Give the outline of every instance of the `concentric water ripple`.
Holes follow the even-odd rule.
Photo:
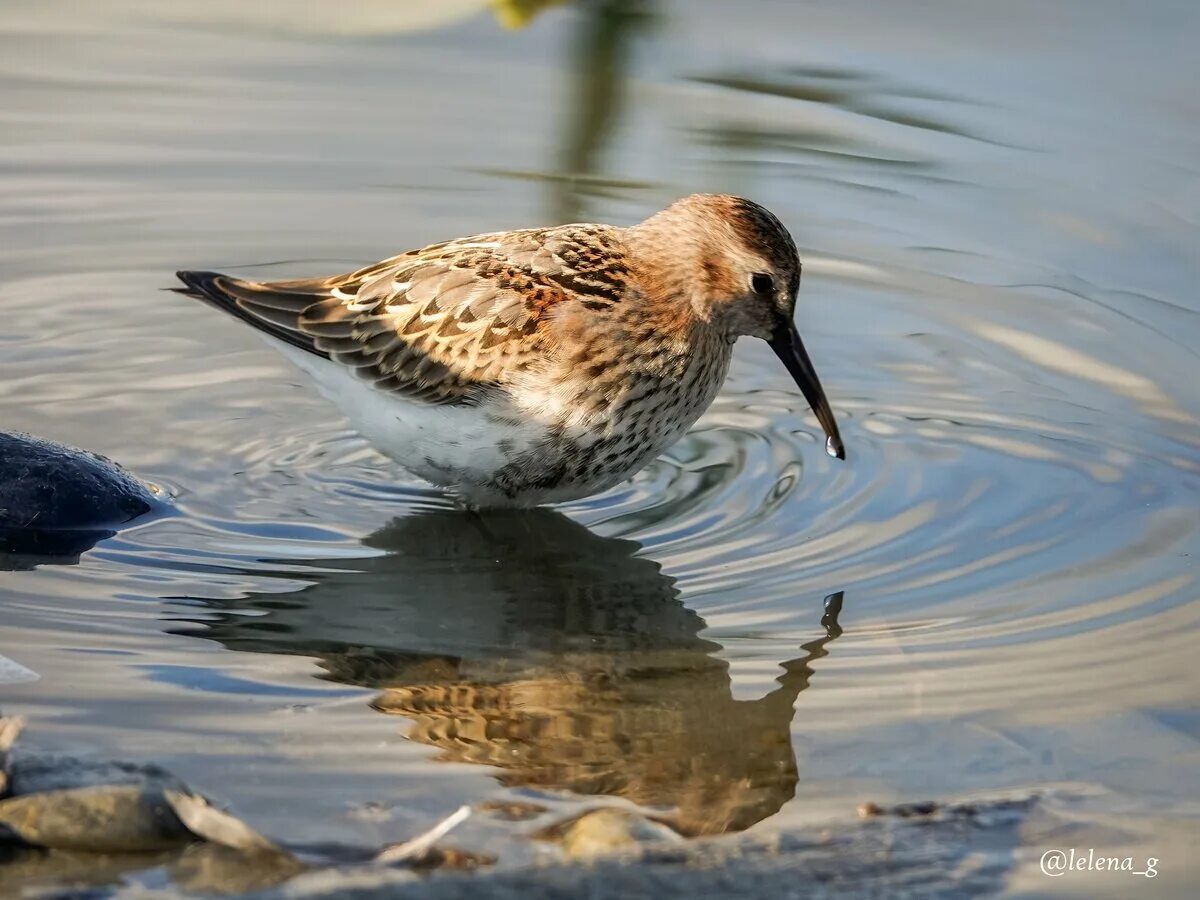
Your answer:
[[[1017,690],[1030,710],[1055,701],[1093,702],[1089,687],[1117,658],[1151,654],[1175,643],[1193,617],[1194,576],[1185,568],[1163,571],[1161,557],[1191,553],[1197,544],[1196,499],[1200,492],[1188,411],[1154,383],[1111,366],[1071,392],[1053,389],[1053,366],[1041,366],[1008,331],[979,352],[973,335],[939,319],[944,310],[931,301],[926,325],[908,336],[855,345],[816,338],[814,352],[833,362],[878,354],[891,382],[838,362],[825,367],[851,455],[843,464],[824,455],[810,414],[765,354],[744,353],[725,392],[693,432],[628,484],[564,509],[587,528],[545,554],[506,542],[507,525],[481,544],[447,498],[385,461],[342,426],[287,369],[268,384],[271,428],[228,419],[220,468],[201,484],[184,468],[162,479],[176,495],[178,515],[106,542],[63,582],[129,584],[135,596],[178,598],[165,621],[195,621],[187,633],[202,636],[213,603],[221,619],[237,613],[239,596],[276,598],[265,605],[251,598],[240,621],[307,635],[310,613],[326,619],[334,644],[415,649],[423,632],[390,634],[386,580],[363,574],[367,606],[355,606],[353,580],[337,589],[338,609],[284,614],[283,596],[323,596],[322,583],[380,569],[434,595],[518,597],[521,591],[579,593],[588,609],[616,598],[569,575],[572,558],[586,574],[595,555],[631,553],[605,547],[618,538],[674,581],[671,588],[635,573],[621,590],[677,597],[707,623],[705,655],[728,656],[743,690],[767,692],[796,645],[811,638],[824,596],[843,594],[845,636],[830,665],[853,685],[916,659],[942,673],[921,700],[927,709],[1006,707]],[[489,627],[449,641],[455,652],[545,654],[547,647]],[[890,722],[905,708],[891,691],[855,705],[858,721]],[[229,646],[322,656],[321,643],[236,637]],[[1161,674],[1148,669],[1145,683],[1124,685],[1133,694],[1164,698]],[[839,277],[842,265],[823,287],[832,294],[862,292],[862,280]],[[407,547],[424,524],[443,539],[415,555]],[[989,689],[995,670],[1023,671],[1012,688]],[[1106,420],[1125,395],[1137,412],[1119,421]],[[557,541],[538,524],[528,540]],[[323,657],[335,680],[347,664]],[[987,293],[991,288],[953,285],[954,292]],[[241,404],[236,389],[225,402],[235,411]]]

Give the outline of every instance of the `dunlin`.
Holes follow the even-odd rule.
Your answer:
[[[211,272],[179,272],[188,293],[250,324],[314,379],[317,390],[342,409],[362,435],[409,472],[457,493],[471,507],[530,506],[588,496],[632,476],[680,437],[712,402],[725,378],[735,340],[743,334],[767,341],[801,389],[826,434],[827,452],[845,458],[833,413],[792,319],[802,269],[794,242],[780,220],[757,203],[726,195],[692,195],[632,227],[579,224],[477,235],[410,251],[348,274],[308,280],[253,282]]]

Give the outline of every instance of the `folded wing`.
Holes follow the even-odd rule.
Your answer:
[[[210,272],[179,272],[188,293],[245,321],[274,338],[347,367],[380,390],[435,404],[468,403],[533,365],[553,348],[547,334],[553,312],[570,303],[597,310],[620,300],[626,278],[616,229],[587,225],[483,235],[412,251],[346,275],[296,281],[254,282]]]

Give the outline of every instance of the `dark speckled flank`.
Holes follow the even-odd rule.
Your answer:
[[[631,370],[616,360],[598,376],[585,370],[571,405],[602,426],[581,430],[559,425],[552,427],[543,443],[530,451],[511,455],[508,464],[498,470],[485,487],[488,492],[516,502],[523,496],[538,492],[554,493],[576,485],[591,485],[591,492],[614,485],[646,465],[683,435],[687,428],[707,409],[723,384],[732,354],[732,344],[706,331],[689,343],[689,353],[673,360],[672,367],[656,374]]]

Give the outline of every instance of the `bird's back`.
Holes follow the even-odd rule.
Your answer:
[[[629,274],[618,228],[595,225],[572,225],[482,235],[431,245],[343,275],[307,280],[255,282],[209,272],[179,272],[189,293],[245,321],[270,338],[344,366],[378,390],[433,404],[467,403],[534,367],[559,349],[551,321],[571,311],[599,311],[619,303],[629,292]]]

